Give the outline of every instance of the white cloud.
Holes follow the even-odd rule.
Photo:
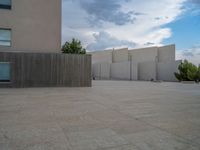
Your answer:
[[[137,45],[133,42],[125,40],[120,40],[116,38],[111,36],[111,35],[106,32],[102,31],[97,34],[93,34],[93,36],[95,39],[95,41],[91,43],[87,46],[87,50],[91,51],[98,50],[102,50],[111,48],[115,47],[116,48],[127,47],[132,48],[136,46]]]
[[[176,53],[177,59],[182,59],[180,60],[186,59],[191,62],[195,64],[196,65],[200,65],[200,46],[194,46],[192,49],[184,50],[177,51],[177,55]]]
[[[162,41],[166,38],[169,38],[172,34],[170,29],[163,26],[177,19],[183,12],[182,5],[185,0],[164,0],[160,1],[156,0],[141,0],[143,1],[135,0],[101,0],[101,2],[98,0],[64,0],[63,5],[63,42],[70,39],[74,37],[78,38],[83,41],[84,45],[93,50],[103,48],[118,47],[122,45],[126,47],[134,46],[137,47],[143,47],[149,45],[153,46],[157,46],[162,45]],[[93,36],[95,32],[96,36]]]

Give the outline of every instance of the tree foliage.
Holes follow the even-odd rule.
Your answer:
[[[200,80],[200,66],[198,67],[191,63],[186,60],[183,60],[185,61],[181,63],[178,68],[179,69],[179,73],[174,73],[176,77],[179,81],[194,81],[199,82]]]
[[[73,38],[71,42],[66,42],[62,47],[62,51],[63,53],[76,54],[86,54],[86,50],[82,47],[81,41],[78,40]]]

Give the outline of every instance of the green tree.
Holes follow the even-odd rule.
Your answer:
[[[81,41],[77,40],[78,39],[73,38],[71,42],[67,42],[63,45],[61,50],[63,53],[76,54],[86,54],[86,50],[82,47]]]
[[[175,73],[176,78],[180,81],[194,81],[198,82],[200,78],[199,79],[200,75],[200,67],[198,67],[191,63],[186,60],[183,60],[185,61],[181,63],[178,68],[179,69],[179,73]]]

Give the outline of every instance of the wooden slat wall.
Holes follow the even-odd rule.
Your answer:
[[[91,55],[84,55],[66,54],[44,53],[28,53],[0,52],[0,62],[11,62],[11,87],[68,87],[91,87]]]

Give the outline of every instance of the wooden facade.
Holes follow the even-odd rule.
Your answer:
[[[47,53],[33,53],[11,52],[0,52],[0,62],[9,62],[11,66],[11,78],[9,83],[10,87],[20,88],[27,87],[91,87],[91,55],[83,55],[69,54]]]

